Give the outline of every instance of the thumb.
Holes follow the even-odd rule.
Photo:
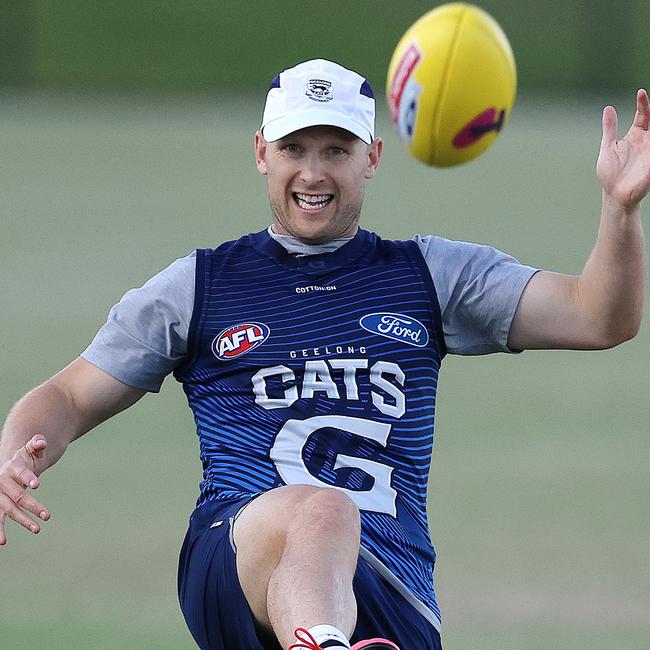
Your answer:
[[[48,444],[46,437],[42,434],[36,434],[23,446],[27,455],[32,462],[35,470],[41,469],[40,466],[45,456],[45,450]]]
[[[610,149],[616,144],[618,121],[616,111],[613,106],[607,106],[603,109],[602,120],[602,129],[601,150]]]

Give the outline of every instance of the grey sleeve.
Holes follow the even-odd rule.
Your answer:
[[[125,384],[157,393],[165,377],[179,365],[186,355],[188,331],[194,304],[196,257],[194,253],[177,260],[145,283],[142,287],[129,290],[110,311],[106,322],[100,329],[89,346],[82,352],[81,356]]]
[[[449,352],[462,355],[476,355],[502,351],[511,352],[507,345],[509,330],[522,294],[528,282],[538,269],[520,264],[516,259],[493,248],[472,243],[451,241],[440,237],[416,235],[415,239],[424,257],[438,295],[442,317],[444,338]]]

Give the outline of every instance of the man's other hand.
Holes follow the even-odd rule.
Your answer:
[[[27,443],[16,452],[12,458],[0,466],[0,545],[6,545],[7,539],[4,528],[6,518],[10,518],[35,534],[40,533],[40,524],[27,513],[33,514],[44,522],[50,518],[50,511],[31,495],[28,490],[35,490],[40,486],[39,476],[45,467],[44,459],[47,442],[45,436],[36,433]]]

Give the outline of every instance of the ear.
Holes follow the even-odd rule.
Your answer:
[[[259,172],[264,175],[268,175],[268,170],[265,158],[266,154],[267,145],[266,141],[259,130],[255,134],[254,143],[256,162],[256,166]]]
[[[373,178],[375,175],[380,162],[383,149],[383,140],[380,138],[376,138],[368,147],[368,159],[365,177],[367,179]]]

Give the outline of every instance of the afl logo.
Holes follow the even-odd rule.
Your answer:
[[[212,342],[211,348],[214,355],[220,360],[225,361],[234,359],[260,346],[270,336],[270,328],[264,324],[251,322],[233,325],[223,330]]]
[[[382,312],[384,313],[373,313],[363,316],[359,321],[360,326],[370,332],[395,340],[419,347],[425,347],[429,341],[428,333],[425,326],[417,320],[401,314]]]

